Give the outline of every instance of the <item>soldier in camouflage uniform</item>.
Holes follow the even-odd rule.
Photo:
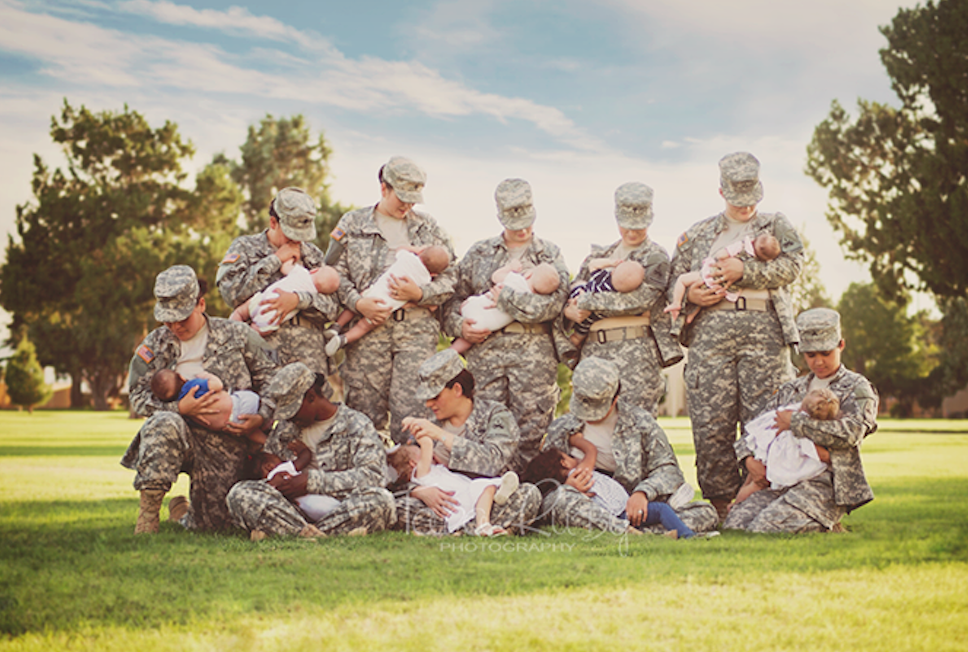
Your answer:
[[[389,415],[389,434],[396,441],[402,441],[401,422],[405,415],[429,416],[422,403],[413,397],[412,383],[419,365],[436,351],[439,334],[439,321],[433,309],[451,297],[457,268],[453,264],[422,287],[405,277],[390,283],[393,296],[410,304],[392,313],[382,300],[361,296],[395,260],[395,250],[405,246],[443,246],[455,258],[450,240],[431,216],[413,209],[414,203],[423,203],[422,190],[427,176],[416,164],[402,157],[393,157],[379,172],[382,199],[379,204],[344,214],[331,235],[331,250],[339,253],[335,265],[341,276],[339,299],[347,307],[378,326],[345,349],[345,360],[340,369],[345,389],[346,404],[368,416],[378,430],[386,429]]]
[[[405,426],[411,433],[426,432],[435,440],[435,457],[449,469],[470,477],[499,477],[508,470],[518,445],[519,431],[510,411],[500,403],[474,397],[474,379],[455,350],[447,349],[436,354],[423,363],[418,371],[420,383],[414,397],[425,402],[434,413],[434,420],[406,418]],[[432,486],[420,487],[412,485],[397,494],[397,528],[420,534],[443,534],[447,532],[445,517],[456,503],[448,493]],[[493,504],[491,515],[492,524],[523,534],[536,518],[540,502],[540,494],[534,485],[523,483],[510,497],[506,505]],[[464,527],[470,534],[475,524],[472,520]]]
[[[507,179],[499,184],[495,193],[499,219],[505,230],[501,235],[475,243],[459,262],[457,286],[453,296],[443,309],[444,330],[452,337],[462,337],[475,345],[466,354],[469,369],[477,381],[479,398],[497,401],[509,407],[520,429],[521,441],[511,468],[520,473],[530,459],[537,454],[541,441],[553,416],[559,393],[557,385],[557,359],[551,326],[561,312],[568,293],[568,271],[558,246],[533,235],[532,226],[536,216],[529,184],[522,179]],[[496,333],[476,326],[461,316],[461,303],[469,297],[490,290],[492,272],[516,259],[526,269],[545,263],[553,265],[559,273],[560,285],[556,291],[548,295],[518,292],[506,287],[497,296],[497,307],[516,320]]]
[[[132,442],[120,463],[137,472],[133,486],[140,492],[141,502],[136,533],[156,533],[162,500],[181,471],[191,475],[190,510],[180,503],[181,522],[187,529],[220,530],[232,525],[224,501],[229,488],[241,477],[246,455],[246,435],[273,419],[274,402],[264,397],[257,415],[245,415],[239,424],[229,424],[225,432],[213,432],[202,426],[207,415],[216,413],[214,392],[199,397],[187,396],[179,401],[162,402],[153,395],[150,386],[151,376],[160,369],[174,369],[188,379],[201,371],[213,374],[222,381],[227,391],[248,389],[261,393],[276,369],[267,354],[268,346],[252,328],[241,323],[205,315],[204,289],[192,268],[179,264],[159,274],[153,291],[157,300],[153,315],[165,325],[150,333],[138,348],[130,366],[129,394],[133,411],[148,418]],[[169,508],[176,517],[174,498]]]
[[[845,344],[841,336],[839,313],[824,307],[802,312],[797,319],[801,341],[799,346],[812,373],[783,384],[764,409],[772,409],[798,402],[812,389],[827,386],[840,400],[841,415],[831,422],[812,419],[803,412],[781,411],[777,417],[777,430],[790,429],[795,436],[808,439],[830,453],[824,460],[830,467],[820,475],[781,490],[763,489],[732,508],[723,527],[758,532],[823,532],[837,529],[843,515],[873,500],[873,493],[865,477],[859,451],[863,439],[875,431],[878,400],[876,391],[866,378],[845,368],[840,361]],[[737,456],[748,472],[755,475],[764,475],[765,469],[740,439],[736,444]]]
[[[259,234],[239,237],[230,246],[218,269],[216,282],[223,298],[233,309],[284,276],[281,269],[283,263],[291,259],[311,271],[323,266],[324,254],[313,242],[316,237],[315,223],[316,207],[311,197],[299,188],[285,188],[278,193],[270,204],[270,227]],[[267,308],[275,309],[279,318],[293,310],[300,311],[265,338],[277,350],[280,364],[302,361],[314,371],[328,373],[328,358],[325,353],[324,325],[338,316],[339,306],[336,296],[301,292],[282,292],[277,299],[266,301]]]
[[[679,362],[683,356],[678,343],[670,334],[671,322],[662,309],[666,302],[666,288],[668,283],[669,259],[667,252],[648,238],[647,230],[653,219],[653,190],[643,183],[626,183],[615,191],[615,213],[621,239],[606,247],[593,245],[591,253],[583,262],[575,280],[584,283],[591,275],[590,262],[595,259],[633,260],[645,268],[645,279],[639,288],[629,293],[611,292],[584,293],[568,301],[563,314],[573,323],[581,323],[592,311],[603,318],[593,323],[581,350],[580,358],[593,357],[611,360],[619,366],[623,385],[623,398],[655,415],[665,386],[659,369]]]
[[[366,416],[341,404],[333,404],[325,395],[325,377],[313,372],[302,363],[294,363],[281,369],[266,391],[276,404],[278,421],[269,435],[265,448],[283,459],[294,459],[286,444],[300,438],[313,452],[313,462],[298,475],[280,474],[271,481],[261,480],[241,481],[232,488],[225,500],[236,525],[250,531],[253,541],[269,535],[293,535],[312,538],[333,534],[364,534],[385,530],[395,519],[393,497],[384,488],[385,452],[379,436]],[[308,493],[328,495],[341,501],[335,510],[316,522],[308,522],[302,512],[288,500]]]
[[[685,325],[686,306],[675,322],[672,330],[689,349],[685,378],[688,405],[696,451],[697,476],[704,496],[716,506],[721,518],[742,484],[733,448],[737,436],[737,424],[745,424],[760,412],[773,391],[793,375],[788,348],[799,340],[785,288],[798,277],[803,261],[803,246],[797,233],[783,214],[757,213],[756,206],[763,196],[758,160],[749,153],[729,154],[720,161],[721,181],[720,193],[726,204],[724,212],[693,225],[679,238],[672,261],[669,292],[670,299],[677,278],[684,272],[699,271],[705,258],[734,240],[769,232],[780,242],[781,252],[774,261],[724,259],[713,270],[722,286],[716,290],[699,281],[686,291],[689,304],[703,308],[691,324]],[[727,287],[742,294],[735,303],[723,299]]]
[[[569,412],[552,422],[543,448],[552,447],[573,455],[569,439],[579,433],[599,449],[595,470],[611,475],[630,495],[626,508],[628,520],[615,517],[573,486],[562,485],[547,492],[542,504],[542,513],[553,525],[602,530],[619,534],[627,531],[630,526],[641,527],[647,513],[649,500],[667,502],[685,483],[675,455],[663,430],[647,411],[626,400],[618,366],[612,361],[587,356],[576,367],[572,380],[573,392]],[[717,522],[716,512],[707,502],[684,502],[672,505],[680,519],[693,531],[701,533],[713,530]]]

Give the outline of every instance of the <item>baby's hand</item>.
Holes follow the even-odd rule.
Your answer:
[[[309,449],[306,445],[302,440],[297,439],[290,442],[287,446],[288,450],[289,450],[298,456],[302,452]]]

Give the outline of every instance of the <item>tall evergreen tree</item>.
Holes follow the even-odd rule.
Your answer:
[[[33,407],[47,402],[53,394],[52,386],[46,384],[44,378],[44,370],[38,361],[33,343],[25,335],[22,336],[14,354],[7,364],[4,376],[8,394],[12,403],[27,408],[28,412],[32,413]]]

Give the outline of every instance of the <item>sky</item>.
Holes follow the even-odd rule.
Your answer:
[[[826,223],[826,192],[803,173],[807,143],[835,99],[851,111],[859,98],[898,105],[877,53],[887,43],[877,28],[890,22],[900,6],[886,0],[814,0],[797,3],[754,0],[600,0],[593,2],[539,0],[292,2],[193,0],[0,0],[0,233],[14,233],[16,206],[31,200],[30,180],[35,152],[51,165],[63,165],[59,151],[49,140],[50,121],[65,101],[97,111],[133,108],[156,127],[172,120],[197,149],[191,165],[199,170],[218,152],[237,159],[248,127],[266,116],[304,115],[314,132],[323,131],[332,149],[330,197],[345,205],[367,206],[379,200],[377,169],[393,155],[409,156],[424,168],[428,177],[423,206],[452,237],[459,256],[475,241],[501,232],[492,193],[502,179],[520,176],[532,184],[537,213],[536,234],[559,245],[573,273],[594,244],[617,241],[613,191],[624,182],[641,181],[655,189],[655,219],[649,235],[671,254],[678,235],[695,222],[722,211],[717,160],[733,151],[751,151],[761,160],[765,196],[759,210],[783,212],[817,251],[822,281],[835,301],[851,282],[870,280],[865,266],[844,259],[838,236]]]

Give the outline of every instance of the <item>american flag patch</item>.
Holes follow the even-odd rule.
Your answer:
[[[230,264],[236,262],[240,257],[240,253],[231,253],[226,255],[224,259],[219,264]]]
[[[343,238],[344,238],[346,234],[344,230],[337,226],[338,227],[334,228],[330,235],[330,237],[338,242]]]
[[[686,233],[685,232],[681,234],[677,240],[676,246],[679,247],[683,246],[684,244],[688,242],[688,237]]]
[[[153,352],[145,345],[141,345],[137,350],[136,353],[146,364],[150,364],[155,356]]]

